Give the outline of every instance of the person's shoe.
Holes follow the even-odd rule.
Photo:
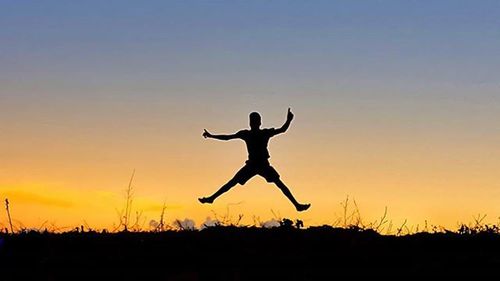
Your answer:
[[[312,204],[300,204],[296,206],[296,210],[300,212],[303,211],[307,210],[311,205]]]
[[[206,204],[205,203],[211,204],[212,202],[213,204],[213,199],[212,199],[209,197],[201,197],[203,198],[198,198],[199,202]]]

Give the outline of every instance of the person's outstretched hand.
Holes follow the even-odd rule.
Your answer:
[[[204,131],[202,135],[204,138],[207,138],[212,136],[211,133],[209,133],[205,128]]]
[[[287,119],[287,121],[292,121],[294,117],[294,114],[292,113],[290,108],[288,108]]]

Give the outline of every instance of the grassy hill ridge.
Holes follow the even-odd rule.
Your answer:
[[[0,246],[0,262],[5,280],[17,280],[21,277],[40,280],[67,280],[73,278],[127,280],[147,278],[158,280],[253,280],[258,279],[301,280],[313,280],[330,279],[340,276],[425,276],[430,274],[448,276],[471,276],[498,275],[500,266],[500,235],[494,232],[485,231],[474,233],[444,232],[440,233],[420,233],[401,236],[381,235],[374,231],[357,228],[338,228],[324,226],[299,229],[289,226],[272,228],[217,226],[197,231],[133,232],[103,233],[97,232],[69,232],[57,234],[45,232],[29,232],[10,235],[1,235]]]

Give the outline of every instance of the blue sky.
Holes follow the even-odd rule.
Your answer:
[[[350,81],[368,80],[414,83],[428,82],[469,83],[492,83],[499,74],[499,18],[500,4],[494,1],[303,1],[87,1],[79,3],[64,1],[3,1],[0,16],[2,48],[1,52],[3,80],[21,80],[23,75],[35,79],[48,80],[63,77],[76,83],[107,83],[118,80],[157,84],[172,78],[176,81],[215,84],[224,79],[243,84],[263,79],[272,86],[293,81],[298,84],[320,83],[326,80]]]
[[[436,112],[439,118],[455,119],[454,110],[444,117],[440,108],[455,110],[459,115],[466,114],[469,106],[489,107],[498,105],[500,66],[500,4],[496,1],[180,1],[89,1],[81,2],[55,1],[2,1],[0,40],[0,74],[5,110],[17,110],[7,102],[29,105],[49,104],[89,111],[103,103],[112,105],[121,103],[148,106],[159,103],[178,104],[196,111],[208,106],[216,113],[221,102],[230,103],[235,112],[247,111],[254,107],[272,110],[298,104],[309,113],[347,109],[354,104],[371,104],[394,110],[393,115],[397,120],[406,110]]]

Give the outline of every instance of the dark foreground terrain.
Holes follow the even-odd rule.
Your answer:
[[[256,228],[214,227],[199,231],[171,231],[156,233],[147,232],[135,233],[116,233],[74,232],[58,234],[30,232],[13,235],[0,234],[0,280],[206,280],[336,280],[361,276],[373,278],[378,276],[397,279],[419,276],[424,277],[447,276],[463,277],[500,276],[500,235],[492,233],[466,234],[448,233],[425,233],[403,236],[382,236],[373,231],[324,227],[314,227],[306,229],[282,228],[267,229]]]

